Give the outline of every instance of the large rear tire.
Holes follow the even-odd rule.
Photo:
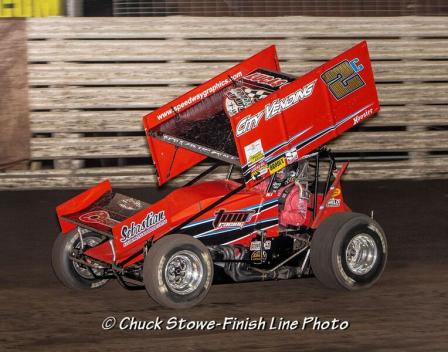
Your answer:
[[[385,267],[387,259],[387,243],[385,233],[378,223],[364,214],[345,212],[334,214],[323,221],[313,235],[311,245],[311,268],[317,279],[327,287],[339,289],[356,290],[372,286],[380,277]]]
[[[145,257],[143,273],[145,287],[149,295],[153,300],[162,305],[171,308],[180,309],[192,307],[200,303],[206,296],[211,286],[213,279],[213,262],[208,249],[203,243],[193,237],[180,234],[175,234],[164,237],[156,242],[150,249]]]
[[[55,274],[59,281],[67,287],[78,290],[82,290],[99,288],[105,285],[110,280],[106,279],[98,279],[83,265],[72,260],[70,257],[76,250],[80,250],[81,242],[77,229],[76,229],[66,234],[59,234],[54,243],[52,250],[52,266]],[[102,241],[102,237],[94,232],[85,232],[82,234],[85,250],[86,246],[93,247]],[[94,269],[93,271],[97,276],[101,275],[101,269]]]

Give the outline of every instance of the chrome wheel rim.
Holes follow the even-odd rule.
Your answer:
[[[168,259],[164,272],[165,281],[169,289],[174,292],[181,295],[186,295],[196,290],[199,286],[202,280],[204,273],[203,266],[201,260],[194,252],[187,250],[183,250],[178,252],[177,252]]]
[[[363,233],[357,235],[352,238],[348,244],[345,252],[345,256],[348,269],[353,273],[357,275],[364,275],[371,271],[377,260],[378,254],[378,250],[377,245],[375,241],[372,236],[368,234]]]
[[[92,272],[98,276],[102,276],[102,271],[98,269],[92,268],[91,267],[91,271],[85,266],[75,261],[72,261],[73,266],[77,274],[83,278],[91,280],[95,278]],[[101,240],[100,238],[94,237],[83,236],[84,247],[92,248],[99,244]],[[81,241],[79,238],[74,247],[74,250],[79,252],[82,248]]]

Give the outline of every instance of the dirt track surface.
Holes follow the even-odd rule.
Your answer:
[[[67,191],[0,192],[0,221],[2,228],[0,250],[2,282],[0,286],[0,350],[29,351],[224,351],[262,351],[448,351],[448,212],[448,187],[446,181],[404,182],[344,183],[345,198],[354,210],[367,213],[375,208],[375,218],[384,228],[388,236],[390,251],[389,263],[381,280],[374,288],[359,292],[340,292],[324,289],[315,278],[286,281],[214,285],[204,304],[190,310],[174,311],[159,307],[148,298],[145,291],[126,291],[113,282],[100,290],[85,292],[75,292],[61,286],[54,276],[50,264],[51,245],[59,229],[54,214],[54,206],[79,192]],[[314,331],[310,329],[290,331],[228,331],[216,330],[207,332],[187,331],[122,331],[117,328],[106,332],[101,329],[101,322],[110,315],[120,319],[129,315],[141,320],[164,319],[182,317],[191,320],[223,320],[225,316],[263,318],[268,320],[272,317],[301,320],[308,316],[316,316],[323,320],[336,318],[349,321],[351,325],[346,331]],[[121,192],[146,200],[151,200],[161,195],[152,190],[127,190]]]

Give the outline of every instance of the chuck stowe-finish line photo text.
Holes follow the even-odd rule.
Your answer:
[[[251,318],[225,317],[222,321],[214,320],[190,320],[178,317],[172,317],[166,320],[162,320],[159,316],[151,320],[141,320],[134,317],[124,317],[120,319],[111,316],[104,319],[102,325],[103,330],[110,330],[116,328],[120,330],[137,331],[145,330],[146,331],[210,331],[214,330],[233,331],[286,331],[305,330],[328,331],[342,331],[346,330],[351,326],[348,321],[335,318],[326,320],[315,316],[305,317],[302,320],[286,319],[282,317],[269,317],[271,318],[260,317],[255,319]]]

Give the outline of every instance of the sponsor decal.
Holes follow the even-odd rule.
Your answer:
[[[334,97],[339,100],[350,94],[366,84],[358,73],[364,69],[363,64],[358,64],[360,58],[355,58],[349,61],[345,59],[326,71],[321,76],[322,80],[326,83],[328,88]]]
[[[134,211],[138,210],[142,208],[142,204],[139,200],[131,198],[126,198],[121,200],[120,200],[118,204],[120,207],[129,210]]]
[[[230,117],[236,114],[240,111],[253,104],[253,99],[247,94],[243,88],[239,87],[237,88],[231,89],[225,93],[226,98],[225,99],[225,108],[227,113]]]
[[[295,149],[297,148],[292,148],[292,149],[286,152],[285,155],[287,163],[287,164],[291,164],[298,160],[299,159],[297,150]]]
[[[238,72],[230,77],[232,78],[227,78],[214,84],[214,85],[195,95],[190,97],[177,105],[172,107],[157,115],[157,120],[162,120],[167,117],[173,114],[173,109],[176,111],[180,111],[184,108],[194,104],[199,101],[201,101],[205,98],[215,93],[224,87],[230,84],[235,80],[240,78],[243,76],[242,72]]]
[[[284,157],[282,157],[269,164],[269,171],[271,175],[277,172],[282,169],[286,166],[286,158]]]
[[[160,138],[162,140],[196,152],[231,163],[234,163],[240,161],[237,157],[227,154],[227,153],[216,150],[191,142],[172,136],[163,134]]]
[[[224,103],[225,110],[228,116],[231,117],[248,107],[254,103],[268,96],[271,92],[261,89],[254,89],[246,86],[242,86],[236,88],[230,89],[225,92],[225,96]]]
[[[266,260],[267,256],[267,252],[263,250],[261,254],[261,251],[260,250],[252,252],[251,256],[251,260],[254,261],[262,261]]]
[[[293,106],[299,102],[312,95],[317,79],[306,85],[302,88],[290,94],[284,98],[275,100],[270,104],[265,107],[265,119],[268,120]]]
[[[278,88],[290,82],[289,81],[285,79],[279,77],[275,77],[271,75],[259,72],[255,72],[245,77],[244,78],[244,79],[256,83],[264,84],[270,86],[274,88]]]
[[[263,150],[261,139],[259,139],[254,142],[244,147],[246,159],[248,163],[254,163],[264,158],[264,148]]]
[[[97,211],[92,211],[81,215],[78,219],[82,222],[89,223],[96,223],[111,228],[115,226],[115,225],[120,222],[111,218],[108,212],[104,210],[95,210]]]
[[[357,124],[369,116],[373,114],[373,108],[370,108],[362,113],[353,117],[353,126]]]
[[[339,199],[338,199],[333,198],[329,199],[327,203],[327,207],[338,207],[340,206],[341,200]]]
[[[166,215],[164,210],[162,210],[156,213],[152,211],[148,213],[142,222],[138,223],[133,222],[128,226],[124,225],[121,230],[121,237],[120,241],[122,242],[124,247],[130,244],[161,227],[167,223]]]
[[[252,241],[250,245],[250,250],[253,251],[259,251],[261,248],[261,241],[255,240],[256,241]],[[264,249],[266,250],[270,250],[271,248],[271,240],[266,240],[264,243]]]
[[[268,172],[268,168],[267,163],[263,161],[264,162],[259,162],[259,163],[255,165],[254,169],[251,171],[250,176],[251,174],[251,179],[257,180],[267,173]]]
[[[263,116],[264,112],[264,110],[254,115],[249,115],[240,120],[237,125],[236,130],[236,136],[238,137],[258,127],[259,122]]]
[[[332,190],[331,194],[331,198],[335,198],[339,196],[341,193],[341,189],[339,188],[334,188],[336,189]]]
[[[215,213],[215,219],[213,222],[213,226],[215,229],[236,227],[237,228],[242,228],[245,224],[249,222],[254,214],[255,214],[255,210],[247,211],[226,211],[225,209],[221,209]]]
[[[349,63],[352,68],[354,72],[359,72],[363,70],[364,68],[365,67],[361,64],[358,64],[359,60],[359,58],[353,58]]]
[[[271,103],[266,105],[263,110],[253,115],[249,115],[240,120],[237,125],[236,130],[236,136],[238,137],[258,127],[260,121],[263,116],[268,120],[293,106],[299,102],[307,98],[312,95],[317,79],[305,85],[305,86],[300,89],[290,94],[284,98],[275,100]]]

